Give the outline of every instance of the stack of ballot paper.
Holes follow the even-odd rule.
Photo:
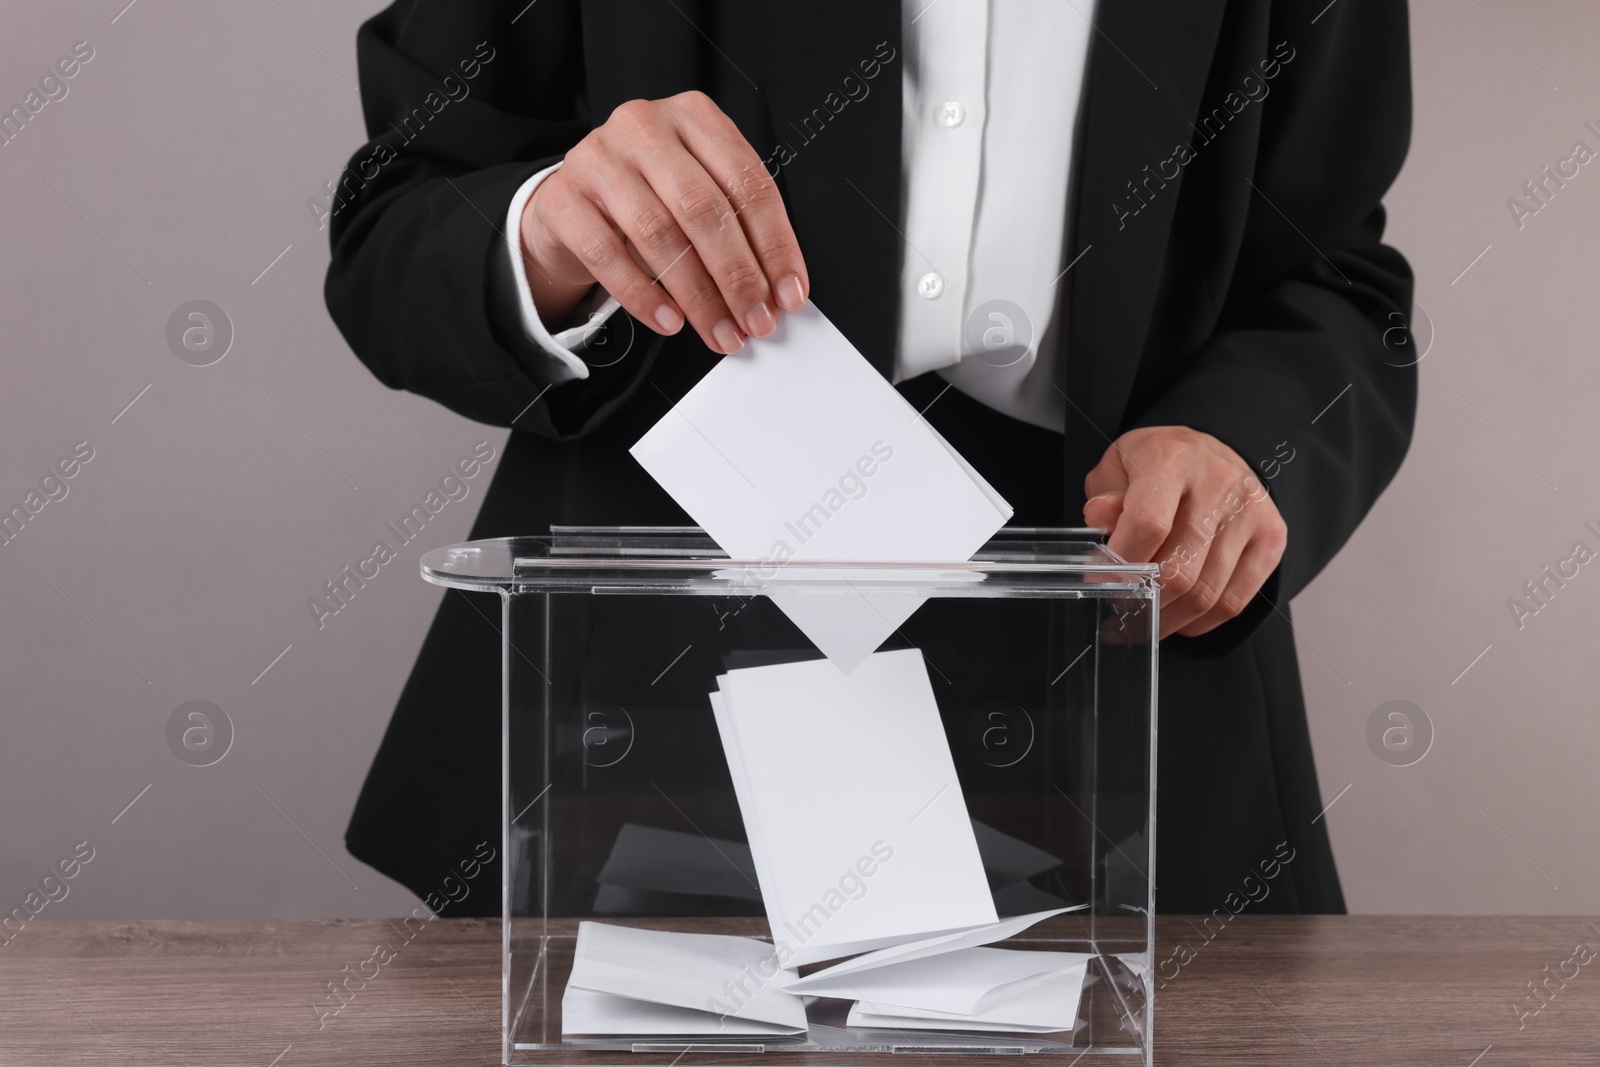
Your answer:
[[[683,896],[705,891],[724,898],[739,896],[750,864],[770,928],[772,941],[628,929],[589,922],[580,925],[574,966],[563,1000],[563,1032],[590,1035],[666,1034],[783,1036],[806,1030],[805,996],[853,1000],[847,1026],[1038,1033],[1072,1029],[1088,960],[1082,954],[990,948],[1068,907],[999,920],[922,654],[905,649],[871,654],[848,675],[825,658],[728,669],[709,696],[749,844],[747,853],[726,854],[707,838],[723,863],[719,869],[701,844],[686,847],[681,834],[625,826],[600,876],[607,887]],[[982,826],[1002,884],[1056,865],[1055,857]],[[857,957],[800,979],[796,967],[848,956]]]
[[[825,997],[854,1001],[846,1021],[851,1027],[1033,1033],[1073,1030],[1089,957],[1081,953],[1011,950],[985,947],[1065,909],[1059,909],[879,950],[802,978],[781,963],[780,950],[770,943],[750,938],[637,929],[591,922],[580,923],[571,975],[562,1000],[562,1031],[569,1035],[606,1036],[690,1035],[792,1037],[806,1031],[806,998]]]
[[[965,562],[1012,516],[1012,509],[814,306],[783,315],[777,332],[722,360],[632,447],[631,454],[731,558],[755,563],[737,576],[742,587],[770,598],[822,652],[849,672],[898,628],[925,599],[913,591],[874,590],[869,582],[851,581],[853,592],[806,595],[803,569],[786,567],[789,562]]]

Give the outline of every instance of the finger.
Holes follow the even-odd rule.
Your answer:
[[[1189,544],[1181,543],[1171,550],[1178,563],[1174,580],[1164,581],[1161,611],[1161,637],[1167,637],[1212,610],[1227,587],[1241,555],[1251,538],[1250,532],[1234,524],[1226,526],[1208,541],[1195,545],[1185,524],[1180,524],[1181,535],[1191,537]]]
[[[634,148],[633,161],[670,211],[717,286],[732,315],[726,325],[760,337],[770,334],[775,327],[771,289],[728,199],[701,163],[680,144],[664,145],[645,154]]]
[[[1141,476],[1130,483],[1124,496],[1122,508],[1107,544],[1109,549],[1129,562],[1146,562],[1154,560],[1157,552],[1170,535],[1181,498],[1177,489],[1169,488]],[[1178,479],[1162,479],[1177,485]]]
[[[603,288],[616,299],[631,316],[665,334],[677,333],[684,321],[683,313],[670,296],[634,261],[621,235],[596,205],[582,195],[560,195],[539,205],[542,223],[583,265]]]
[[[699,121],[685,122],[679,131],[687,148],[727,193],[748,241],[762,267],[777,304],[788,311],[800,308],[809,292],[809,282],[802,254],[781,195],[761,160],[734,123],[709,98],[694,93],[686,103],[687,111]]]
[[[732,316],[718,288],[672,214],[643,177],[629,165],[597,167],[593,181],[584,188],[591,197],[602,198],[601,206],[631,243],[648,269],[668,292],[710,349],[727,354],[738,350],[743,344],[743,333],[734,326]]]
[[[1197,636],[1213,629],[1242,613],[1277,568],[1283,553],[1283,543],[1275,538],[1270,531],[1258,531],[1241,554],[1226,587],[1210,610],[1178,631],[1185,636]]]
[[[1114,444],[1106,450],[1099,462],[1088,474],[1085,479],[1085,495],[1091,498],[1108,492],[1126,490],[1130,481],[1120,448]]]

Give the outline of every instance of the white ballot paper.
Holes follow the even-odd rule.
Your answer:
[[[1084,960],[987,1009],[968,1014],[876,1004],[863,1000],[853,1006],[847,1017],[847,1025],[891,1029],[975,1030],[1020,1033],[1047,1033],[1074,1029],[1088,964]]]
[[[616,1035],[684,1034],[793,1035],[807,1029],[803,1000],[780,987],[797,974],[778,966],[772,944],[750,938],[636,929],[587,921],[580,923],[572,971],[562,1001],[563,1034]]]
[[[914,562],[967,560],[1011,517],[1012,509],[942,438],[812,304],[782,316],[777,332],[767,339],[750,339],[746,351],[725,357],[634,445],[630,452],[720,547],[735,559],[758,561],[748,572],[746,588],[770,597],[839,669],[850,672],[906,620],[926,598],[914,592],[859,591],[855,594],[807,593],[788,561]]]
[[[901,964],[884,966],[854,974],[840,975],[804,989],[804,994],[860,1001],[881,1011],[913,1009],[968,1015],[979,1014],[1062,972],[1085,965],[1091,957],[1085,953],[1016,950],[973,946]]]
[[[847,1019],[850,1025],[892,1028],[992,1030],[1006,1032],[1050,1032],[1072,1028],[1090,954],[1084,953],[990,948],[987,944],[1013,936],[1048,917],[1085,908],[1086,904],[1010,918],[990,925],[879,950],[786,984],[790,992],[856,1001]]]
[[[1087,908],[1085,904],[1014,917],[877,950],[788,983],[783,987],[792,992],[833,996],[842,994],[821,992],[826,988],[842,987],[845,978],[892,967],[909,967],[919,962],[1009,938],[1050,917]]]
[[[822,659],[733,670],[718,678],[719,692],[710,695],[780,962],[798,966],[996,923],[997,917],[921,651],[908,649],[872,654],[849,676]]]

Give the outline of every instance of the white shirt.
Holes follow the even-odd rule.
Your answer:
[[[895,381],[935,370],[957,389],[997,411],[1058,432],[1065,426],[1064,399],[1054,384],[1065,313],[1061,300],[1072,149],[1090,39],[1091,0],[1036,0],[908,0],[903,5],[902,230],[904,241]],[[500,261],[511,268],[494,302],[506,318],[515,321],[528,348],[549,357],[547,380],[554,384],[588,377],[588,367],[572,351],[591,324],[552,334],[542,324],[531,299],[520,252],[508,242]],[[530,178],[512,198],[504,233],[518,234],[526,200],[558,164]],[[589,324],[601,321],[619,306],[609,297],[589,317]]]

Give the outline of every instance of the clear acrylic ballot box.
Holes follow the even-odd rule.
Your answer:
[[[422,576],[440,586],[502,596],[503,1063],[557,1065],[903,1064],[909,1056],[1025,1056],[1053,1064],[1151,1062],[1155,820],[1157,567],[1118,560],[1094,530],[1006,528],[968,561],[808,563],[729,560],[698,528],[554,528],[550,535],[477,541],[427,552]],[[913,916],[947,914],[959,884],[973,885],[1001,935],[979,939],[1001,978],[947,965],[932,994],[929,959],[837,979],[832,995],[797,995],[780,987],[855,957],[785,961],[776,942]],[[905,836],[869,829],[875,813],[861,809],[860,862],[825,872],[830,886],[797,926],[772,917],[780,880],[807,877],[798,854],[831,841],[798,842],[783,819],[832,807],[822,790],[861,790],[877,804],[902,805]],[[873,663],[908,665],[927,709],[919,739],[884,732],[905,711],[891,698],[853,710],[802,687],[739,691],[728,681],[788,669],[842,693]],[[790,619],[849,601],[917,605],[899,624],[863,666],[840,672]],[[748,741],[751,722],[804,738],[788,765],[731,747],[724,719],[740,699],[739,738]],[[771,956],[710,989],[705,956],[663,968],[662,961],[711,943]],[[926,768],[954,766],[954,779],[932,796],[876,796]],[[654,937],[651,930],[698,936],[645,952],[599,936]],[[908,886],[902,874],[921,861],[964,872]],[[755,1002],[777,1005],[788,1025],[744,1019]],[[1008,935],[1007,918],[1047,914]],[[894,982],[924,982],[914,994],[896,993]],[[621,956],[586,962],[608,944]],[[782,717],[761,719],[764,698]]]

